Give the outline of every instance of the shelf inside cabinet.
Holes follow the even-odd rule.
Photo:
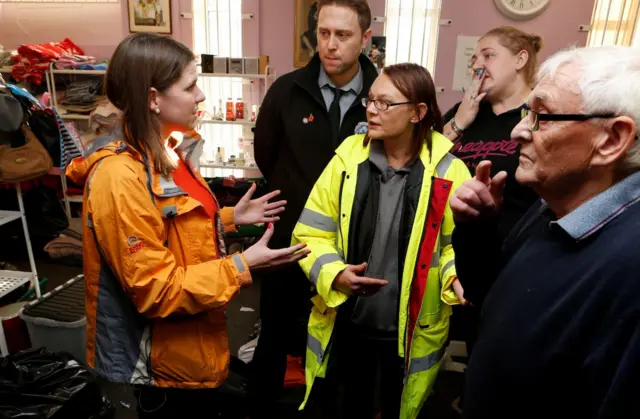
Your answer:
[[[211,124],[232,125],[239,125],[254,126],[255,122],[244,120],[229,121],[223,120],[202,120],[201,122],[204,124]]]
[[[274,76],[270,74],[239,74],[217,73],[199,73],[198,76],[203,77],[216,77],[233,78],[256,79],[266,79]]]
[[[0,298],[8,294],[31,280],[33,276],[33,272],[8,271],[4,270],[0,270]]]
[[[201,163],[199,168],[217,169],[240,170],[248,171],[252,170],[259,171],[259,168],[256,166],[237,166],[229,165],[217,164],[213,164]]]
[[[69,113],[61,113],[59,114],[62,119],[79,120],[88,120],[90,119],[90,115],[79,114]],[[64,111],[64,108],[60,107],[57,108]]]
[[[17,220],[21,218],[21,213],[18,211],[0,211],[0,226],[15,220]]]
[[[86,70],[66,69],[51,69],[52,74],[77,75],[84,75],[103,76],[106,74],[106,70]]]

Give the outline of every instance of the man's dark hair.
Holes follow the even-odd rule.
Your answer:
[[[357,13],[359,24],[363,33],[371,27],[372,17],[370,8],[366,0],[317,0],[317,10],[318,16],[323,6],[335,5],[337,6],[348,7]]]

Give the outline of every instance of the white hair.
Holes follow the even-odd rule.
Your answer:
[[[582,96],[582,112],[590,114],[597,113],[613,113],[620,116],[628,116],[635,122],[636,127],[640,127],[640,49],[636,48],[620,46],[608,46],[604,47],[572,48],[554,54],[542,64],[538,73],[538,81],[547,76],[553,77],[557,70],[563,66],[570,65],[576,66],[578,71],[577,78],[577,86]],[[629,149],[622,163],[624,170],[628,172],[640,171],[640,141],[637,140]]]

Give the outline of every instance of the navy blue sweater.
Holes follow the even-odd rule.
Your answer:
[[[453,243],[456,254],[457,273],[469,298],[485,295],[479,336],[467,370],[464,403],[464,416],[469,419],[500,418],[617,418],[640,417],[640,251],[640,173],[636,173],[599,195],[558,221],[543,201],[534,205],[513,231],[500,251],[492,223],[458,225],[454,234]],[[487,290],[483,289],[496,275],[499,279]],[[498,251],[502,253],[500,258],[491,257]]]

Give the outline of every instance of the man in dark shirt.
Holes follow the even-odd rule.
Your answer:
[[[640,83],[640,50],[623,47],[580,48],[558,53],[541,66],[539,82],[529,98],[526,114],[511,136],[522,145],[516,181],[532,187],[543,200],[532,207],[503,243],[496,239],[496,213],[501,204],[506,173],[499,173],[491,180],[489,161],[479,164],[474,178],[458,189],[450,202],[457,223],[453,238],[458,276],[470,301],[485,295],[479,336],[467,372],[463,411],[466,418],[543,418],[554,417],[599,418],[637,417],[640,413],[640,397],[635,393],[640,384],[640,281],[635,277],[640,269],[640,145],[637,139],[637,123],[640,119]],[[487,290],[487,284],[497,275],[497,281]],[[500,259],[488,256],[501,251]]]

